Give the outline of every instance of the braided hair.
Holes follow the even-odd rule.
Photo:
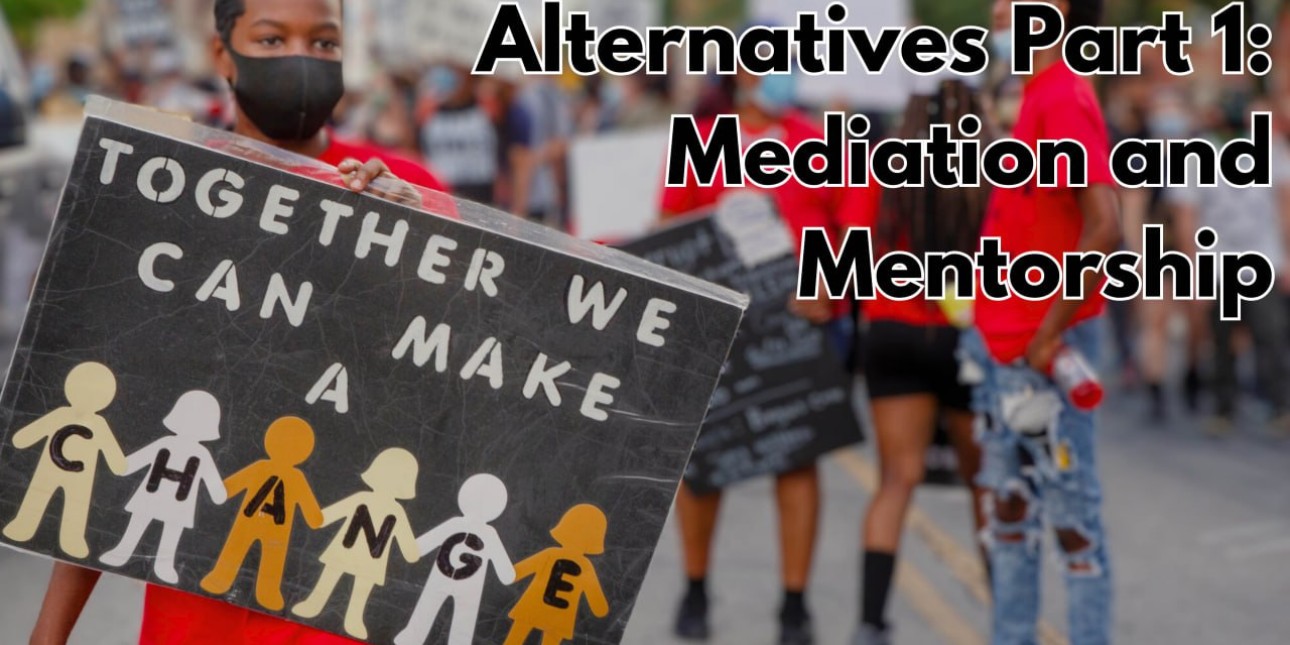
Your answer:
[[[905,249],[916,254],[958,251],[969,253],[976,252],[990,190],[984,183],[979,187],[941,188],[928,181],[920,188],[884,189],[878,217],[876,237],[891,249]],[[941,82],[933,95],[913,95],[907,105],[898,135],[903,140],[929,139],[931,125],[949,124],[953,139],[977,139],[983,150],[989,141],[984,113],[978,94],[960,80]],[[975,115],[983,124],[976,137],[964,137],[959,122],[964,115]]]

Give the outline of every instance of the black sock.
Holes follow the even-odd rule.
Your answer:
[[[688,580],[686,595],[686,601],[692,603],[706,604],[707,599],[706,586],[706,578],[701,578],[693,579]]]
[[[792,591],[786,589],[780,616],[781,622],[797,625],[804,623],[808,617],[808,613],[806,609],[804,592],[798,591]]]
[[[873,551],[865,551],[863,555],[862,582],[862,608],[861,619],[862,623],[881,629],[886,628],[885,615],[893,577],[896,559],[895,554]]]

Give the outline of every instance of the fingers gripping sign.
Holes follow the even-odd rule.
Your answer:
[[[17,515],[3,530],[4,536],[15,542],[27,542],[34,537],[55,493],[63,491],[64,501],[59,538],[60,548],[73,558],[88,558],[90,552],[86,537],[86,528],[93,495],[95,474],[100,454],[113,474],[126,474],[127,461],[108,424],[101,414],[116,398],[117,381],[111,370],[102,364],[87,362],[76,366],[67,377],[64,390],[69,405],[52,411],[13,434],[13,444],[19,449],[28,449],[44,441],[43,453]]]
[[[345,181],[346,187],[355,192],[367,192],[394,202],[415,206],[421,203],[420,195],[414,187],[396,176],[381,158],[373,158],[364,162],[351,158],[342,162],[337,167]]]

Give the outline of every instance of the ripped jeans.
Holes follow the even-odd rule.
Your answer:
[[[1041,546],[1045,524],[1053,531],[1061,553],[1068,598],[1069,634],[1071,645],[1101,645],[1111,642],[1112,587],[1110,566],[1101,515],[1102,492],[1096,469],[1094,414],[1076,409],[1047,378],[1022,364],[1000,364],[990,356],[977,330],[963,334],[959,353],[976,377],[973,394],[977,440],[982,449],[983,461],[978,483],[989,492],[987,504],[988,526],[983,536],[991,562],[993,599],[992,638],[993,645],[1036,645],[1040,610]],[[1077,324],[1064,334],[1065,343],[1095,363],[1099,345],[1099,319]]]

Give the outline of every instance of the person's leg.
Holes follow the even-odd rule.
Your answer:
[[[255,540],[253,527],[236,521],[219,555],[216,563],[211,572],[201,581],[200,586],[209,593],[219,596],[226,594],[231,588],[242,565],[251,547]]]
[[[1152,421],[1162,421],[1166,413],[1163,384],[1167,367],[1168,353],[1168,324],[1172,306],[1171,301],[1141,299],[1138,303],[1142,321],[1142,330],[1140,335],[1139,368],[1147,388],[1150,399],[1150,409],[1149,414]],[[1171,288],[1167,284],[1166,291]]]
[[[925,463],[924,456],[929,445],[936,420],[937,404],[935,397],[929,394],[914,394],[873,399],[871,407],[881,475],[878,488],[870,502],[863,524],[863,554],[861,589],[861,623],[879,631],[886,629],[886,611],[905,517],[916,488],[923,480]]]
[[[1063,559],[1067,591],[1070,641],[1082,645],[1101,645],[1111,642],[1112,585],[1110,561],[1101,514],[1102,492],[1097,470],[1095,420],[1093,413],[1079,410],[1065,404],[1058,418],[1056,443],[1048,447],[1058,458],[1049,460],[1050,472],[1043,480],[1045,505],[1049,522],[1056,534],[1056,542]],[[1065,334],[1066,343],[1092,360],[1096,360],[1099,339],[1093,322],[1077,326]]]
[[[813,466],[779,475],[776,480],[776,492],[779,523],[781,558],[781,573],[785,594],[780,613],[781,643],[806,643],[812,640],[809,631],[809,613],[806,609],[805,593],[809,580],[818,530],[821,497],[818,466]]]
[[[264,607],[275,611],[280,610],[286,605],[281,592],[281,585],[289,544],[289,533],[285,532],[280,535],[270,537],[261,541],[261,549],[260,564],[256,582],[256,600]]]
[[[20,543],[26,542],[33,538],[37,531],[57,487],[37,485],[29,487],[21,503],[18,513],[3,529],[3,535],[10,540]],[[34,481],[42,481],[38,475]]]
[[[376,584],[371,581],[355,578],[344,621],[345,630],[351,635],[359,639],[365,640],[368,636],[364,618],[365,611],[369,598]]]
[[[956,454],[961,478],[968,484],[975,536],[979,536],[986,525],[986,511],[985,507],[986,491],[977,482],[982,467],[982,455],[980,447],[974,439],[973,415],[969,412],[957,410],[949,410],[944,415],[946,427]],[[982,544],[979,552],[985,566],[989,568],[989,559]]]
[[[706,582],[710,561],[711,549],[721,502],[721,492],[705,495],[696,495],[688,485],[683,483],[680,488],[676,500],[676,515],[678,527],[681,534],[685,571],[688,582],[688,587],[679,609],[675,629],[677,635],[685,638],[702,639],[707,638],[709,631],[707,619],[708,605]]]
[[[430,636],[435,620],[448,596],[442,585],[447,584],[442,580],[436,580],[432,578],[423,589],[413,610],[409,622],[394,640],[395,645],[424,645]],[[454,599],[453,618],[454,629],[457,622],[461,617],[461,610],[457,603]],[[450,638],[450,642],[458,642]]]
[[[987,529],[983,535],[989,554],[993,602],[992,619],[992,642],[996,645],[1032,645],[1036,642],[1040,603],[1042,495],[1029,473],[1034,461],[1031,451],[1024,443],[1019,430],[1003,412],[1021,400],[1034,396],[1036,392],[1053,392],[1045,378],[1029,369],[993,363],[989,369],[985,386],[988,396],[984,414],[979,413],[977,435],[982,448],[982,466],[978,481],[987,492]]]
[[[60,530],[60,545],[63,551],[68,555],[78,559],[88,558],[91,554],[86,537],[91,502],[89,485],[79,486],[64,487],[64,497]]]
[[[1282,422],[1281,417],[1287,413],[1286,390],[1286,312],[1284,302],[1274,296],[1263,300],[1245,303],[1243,311],[1253,338],[1255,358],[1260,387],[1273,410],[1274,420],[1278,423]]]
[[[159,579],[170,584],[179,584],[179,575],[175,567],[175,562],[179,546],[185,527],[175,522],[163,523],[162,533],[154,564],[154,571]]]
[[[1229,423],[1234,418],[1237,393],[1236,358],[1233,343],[1233,332],[1237,323],[1219,319],[1218,307],[1212,307],[1211,319],[1214,345],[1213,363],[1214,367],[1213,387],[1216,400],[1216,416]]]
[[[319,616],[341,579],[343,572],[334,566],[325,566],[320,578],[316,585],[305,600],[295,605],[292,609],[292,613],[303,618],[313,618]]]

